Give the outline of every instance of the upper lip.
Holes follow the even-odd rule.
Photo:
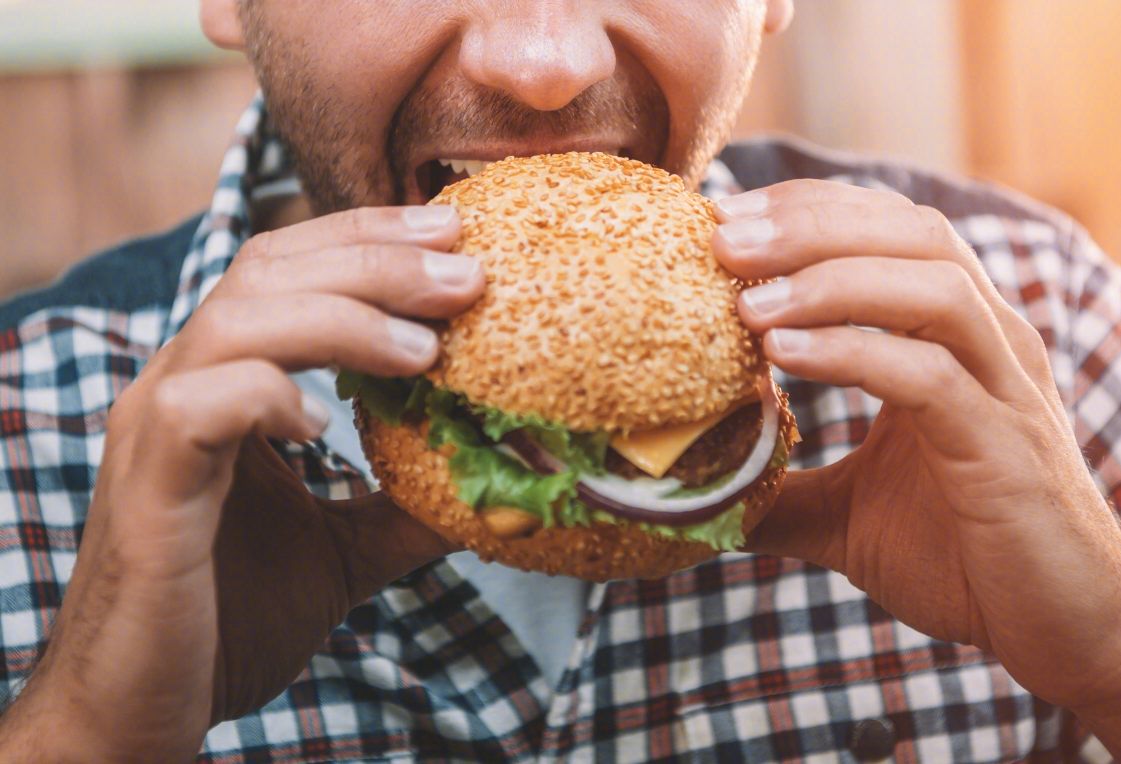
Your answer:
[[[541,154],[564,153],[572,151],[592,151],[619,152],[623,147],[623,141],[616,139],[595,137],[593,138],[559,139],[515,142],[505,141],[477,143],[470,146],[441,146],[438,153],[426,152],[415,166],[437,159],[463,159],[489,161],[497,161],[510,156],[531,156]]]

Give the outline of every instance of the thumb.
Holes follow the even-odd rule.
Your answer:
[[[382,491],[347,500],[317,499],[333,537],[345,571],[348,591],[352,606],[362,602],[387,585],[420,567],[460,549],[399,507]]]
[[[843,571],[845,562],[845,544],[848,522],[848,497],[851,492],[850,471],[847,458],[829,466],[808,470],[787,472],[778,500],[761,522],[747,534],[746,542],[741,551],[795,558],[829,569]]]

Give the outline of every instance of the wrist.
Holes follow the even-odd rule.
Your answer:
[[[142,720],[113,715],[111,709],[119,705],[110,701],[100,706],[95,698],[90,698],[83,685],[72,670],[52,670],[49,666],[51,656],[49,652],[24,689],[0,719],[0,761],[45,761],[65,763],[109,763],[158,760],[171,762],[193,760],[201,741],[192,749],[172,744],[167,740],[145,734]]]
[[[1112,755],[1114,759],[1121,761],[1121,699],[1110,702],[1104,702],[1070,709],[1078,718],[1102,743]]]
[[[80,711],[67,702],[69,692],[51,682],[48,671],[41,665],[23,690],[0,719],[0,761],[46,761],[69,762],[89,761],[94,762],[112,760],[111,753],[92,735]]]

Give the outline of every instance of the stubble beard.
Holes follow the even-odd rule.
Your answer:
[[[654,164],[662,163],[669,136],[669,112],[664,95],[649,77],[621,67],[613,78],[591,86],[561,110],[538,112],[499,92],[458,80],[445,82],[433,87],[419,87],[406,97],[381,135],[362,131],[372,122],[359,105],[347,102],[332,84],[316,81],[310,51],[297,41],[281,45],[251,0],[242,6],[249,56],[261,84],[271,125],[288,149],[309,201],[317,216],[357,207],[402,204],[405,196],[405,182],[412,146],[469,145],[474,138],[491,142],[535,137],[560,139],[581,133],[600,134],[607,128],[642,136],[647,147],[635,157]],[[675,167],[665,168],[681,173],[692,186],[720,146],[715,134],[727,134],[723,126],[701,124],[691,133]]]

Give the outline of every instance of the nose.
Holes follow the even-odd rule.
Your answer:
[[[597,14],[587,12],[582,0],[526,0],[522,2],[501,3],[507,10],[502,15],[468,26],[460,50],[460,64],[465,76],[481,85],[498,90],[527,106],[540,111],[554,111],[562,108],[591,86],[612,76],[617,65],[614,48]]]

